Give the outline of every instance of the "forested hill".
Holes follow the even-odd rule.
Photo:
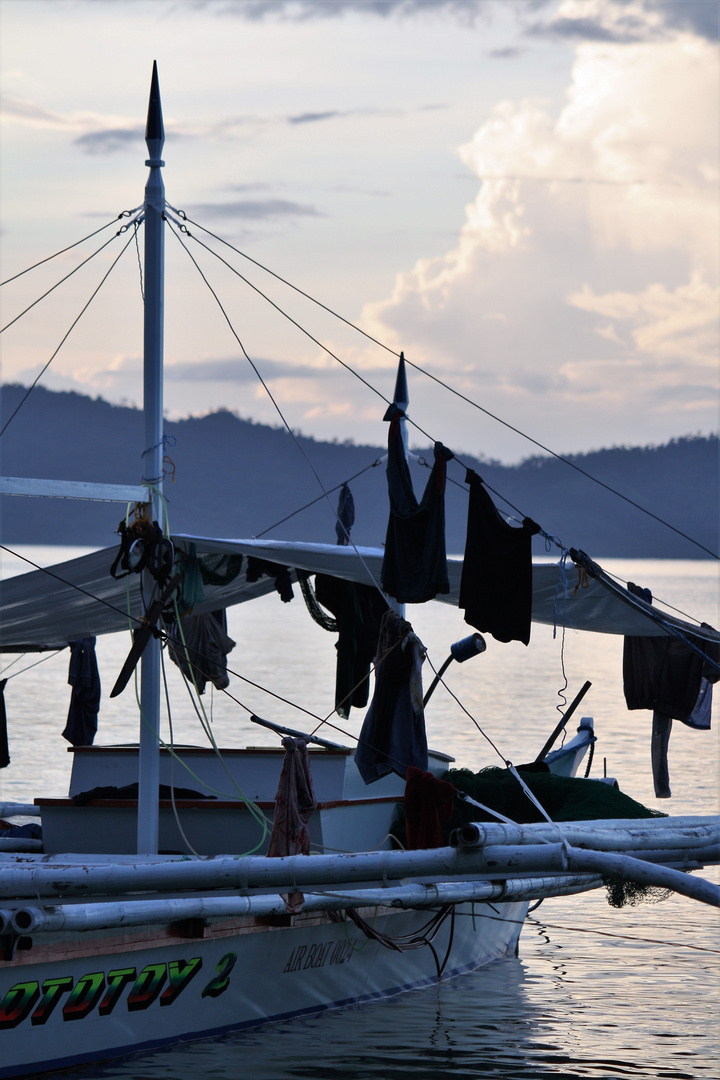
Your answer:
[[[275,538],[335,542],[334,517],[325,500],[271,528],[320,494],[317,482],[286,431],[245,421],[224,410],[166,425],[175,477],[165,482],[172,531],[227,537],[249,537],[267,533]],[[496,491],[566,545],[581,548],[594,557],[698,558],[704,552],[564,463],[551,458],[531,458],[514,467],[476,461],[463,454],[463,459]],[[35,389],[0,440],[0,472],[4,475],[138,484],[142,471],[143,419],[140,411],[74,394]],[[658,447],[606,449],[570,458],[576,465],[717,553],[718,549],[718,439],[688,436]],[[0,531],[4,543],[46,543],[111,545],[124,508],[119,505],[3,496],[0,500]],[[388,510],[384,466],[371,467],[350,484],[357,508],[353,539],[362,545],[383,543]],[[383,448],[320,442],[301,436],[302,446],[328,489],[359,472],[383,455]],[[462,466],[451,461],[447,494],[447,551],[461,554],[464,546],[467,497]],[[0,412],[3,424],[19,403],[25,388],[10,385],[3,387]],[[430,473],[416,464],[411,471],[419,497]],[[432,451],[416,451],[432,462]]]

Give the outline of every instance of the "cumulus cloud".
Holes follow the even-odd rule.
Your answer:
[[[635,410],[662,412],[664,425],[675,408],[668,437],[688,431],[683,409],[701,413],[708,430],[716,425],[716,404],[708,393],[708,366],[717,363],[720,213],[718,195],[718,61],[716,49],[695,34],[677,33],[644,42],[585,41],[578,46],[564,106],[555,113],[543,101],[502,102],[459,153],[481,182],[454,248],[442,257],[419,260],[411,271],[398,275],[391,298],[364,309],[365,326],[377,336],[404,348],[409,358],[441,368],[467,369],[457,388],[488,403],[532,432],[570,408],[569,424],[581,424],[583,415],[606,416],[610,430],[622,399],[628,424]],[[668,396],[669,386],[691,387],[686,395]],[[625,10],[635,5],[600,5]]]
[[[679,357],[716,367],[718,352],[718,319],[720,311],[720,288],[710,286],[697,271],[688,283],[672,291],[663,284],[655,283],[638,293],[617,291],[597,296],[586,284],[580,292],[568,296],[568,303],[577,308],[603,316],[608,322],[597,331],[608,334],[619,341],[628,332],[637,351],[659,357]]]

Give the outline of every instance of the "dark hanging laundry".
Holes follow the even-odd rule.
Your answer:
[[[280,857],[298,854],[310,855],[310,835],[308,825],[317,805],[312,779],[309,754],[306,739],[288,737],[281,740],[285,751],[278,788],[276,793],[272,832],[269,844],[268,857]],[[299,911],[304,901],[303,893],[297,890],[284,895],[287,911],[293,913]]]
[[[459,607],[465,610],[465,621],[481,632],[488,632],[502,643],[517,640],[527,645],[530,639],[532,603],[532,570],[531,537],[541,530],[529,517],[524,519],[520,528],[511,526],[502,518],[479,476],[467,469],[466,482],[470,486],[466,542],[460,588]]]
[[[318,602],[335,616],[338,631],[336,674],[335,703],[338,715],[347,719],[351,707],[361,708],[367,704],[369,696],[369,677],[370,667],[377,651],[381,620],[389,606],[376,588],[318,574],[315,579],[315,595]]]
[[[280,857],[298,854],[308,855],[310,851],[310,837],[308,825],[317,805],[313,786],[307,740],[288,736],[281,740],[285,751],[276,797],[272,832],[267,857]]]
[[[696,704],[690,717],[687,722],[687,726],[700,730],[708,730],[711,726],[712,694],[712,683],[704,674],[701,680],[700,692]]]
[[[374,695],[362,726],[355,755],[355,761],[366,785],[394,771],[404,779],[409,765],[427,771],[428,758],[423,705],[421,666],[425,656],[424,646],[413,632],[412,626],[390,608],[382,618],[376,659]]]
[[[355,520],[355,513],[354,500],[350,489],[347,484],[343,484],[339,495],[335,528],[337,540],[337,545],[344,546],[349,545],[350,532]]]
[[[656,798],[670,798],[669,773],[667,759],[669,740],[674,718],[691,727],[705,730],[708,726],[707,696],[720,675],[717,664],[720,657],[720,647],[715,643],[693,637],[687,639],[703,653],[704,657],[683,641],[669,635],[657,637],[626,636],[624,640],[623,661],[623,678],[625,699],[629,710],[649,710],[653,712],[651,759]],[[653,602],[650,592],[629,581],[628,591],[648,603]]]
[[[445,509],[446,463],[455,455],[438,441],[434,448],[434,464],[421,501],[417,503],[403,447],[400,420],[405,414],[393,403],[383,418],[390,421],[387,469],[390,510],[381,575],[382,589],[401,603],[422,603],[449,592],[445,540]]]
[[[101,691],[101,686],[95,650],[96,637],[69,641],[70,653],[68,683],[72,688],[71,699],[66,726],[61,735],[74,746],[87,746],[92,744],[96,733]]]
[[[715,683],[720,676],[715,663],[719,653],[717,644],[698,638],[689,638],[709,659],[705,660],[696,651],[684,642],[670,636],[654,637],[633,637],[624,638],[623,667],[624,691],[628,710],[646,709],[660,712],[689,726],[695,726],[691,719],[698,702],[703,676],[710,683]]]
[[[248,583],[253,583],[259,580],[262,576],[266,575],[274,579],[275,588],[284,603],[290,602],[294,596],[289,568],[262,559],[250,556],[247,560],[246,573],[246,579]]]
[[[6,708],[4,696],[5,687],[8,679],[0,680],[0,768],[6,768],[10,763],[9,749],[7,731],[7,721]]]
[[[230,685],[227,670],[227,655],[237,644],[227,635],[226,613],[223,609],[215,612],[182,617],[180,626],[177,622],[172,625],[168,641],[170,659],[178,666],[190,682],[194,681],[199,694],[203,694],[208,681],[221,690]]]
[[[406,837],[406,846],[408,850],[435,848],[443,846],[444,841],[441,823],[449,821],[453,812],[455,788],[451,783],[435,777],[432,773],[409,767],[407,772],[404,802]]]
[[[656,798],[671,798],[671,791],[669,781],[668,754],[670,736],[673,722],[671,717],[655,710],[652,715],[651,754],[651,761],[655,794]]]

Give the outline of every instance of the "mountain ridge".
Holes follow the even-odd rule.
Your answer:
[[[455,554],[464,551],[467,500],[463,465],[472,468],[522,516],[532,517],[550,535],[595,557],[695,558],[709,555],[607,489],[612,487],[716,553],[718,549],[718,436],[687,436],[659,446],[609,448],[564,456],[575,468],[556,458],[532,456],[513,466],[464,454],[449,464],[446,504],[447,548]],[[223,408],[207,415],[166,422],[168,473],[164,484],[172,531],[212,536],[271,536],[281,539],[335,542],[334,515],[288,432],[246,420]],[[23,405],[0,442],[0,468],[4,475],[138,484],[142,470],[143,412],[71,391],[53,391],[38,387]],[[1,496],[0,532],[5,542],[111,545],[124,508],[119,505]],[[377,545],[384,541],[388,505],[381,446],[321,442],[303,434],[295,436],[328,489],[361,472],[351,484],[356,506],[355,543]],[[0,414],[3,425],[17,406],[26,388],[8,383],[1,389]],[[416,493],[420,498],[430,471],[413,461],[411,468]],[[413,450],[413,454],[431,464],[432,448]],[[577,469],[589,473],[608,488],[593,483]],[[315,505],[297,514],[298,508],[319,498]],[[536,552],[544,551],[544,543],[536,538]]]

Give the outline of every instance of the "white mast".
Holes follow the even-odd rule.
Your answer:
[[[150,169],[145,190],[144,216],[145,234],[144,259],[144,393],[145,445],[143,456],[143,481],[150,489],[153,520],[163,523],[162,484],[164,450],[163,439],[163,346],[164,302],[164,226],[165,190],[161,170],[165,163],[160,159],[165,140],[157,68],[154,61],[145,135],[149,158],[145,163]],[[141,674],[141,714],[139,738],[139,777],[137,854],[155,854],[158,849],[158,820],[160,687],[160,641],[152,636],[142,655]],[[147,595],[151,595],[156,583],[148,576],[145,583]]]

